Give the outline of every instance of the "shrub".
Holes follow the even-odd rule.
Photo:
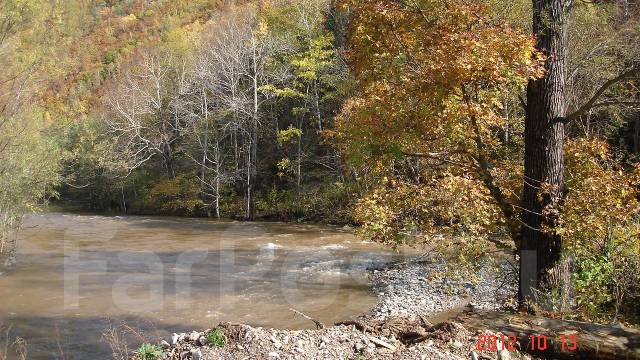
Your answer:
[[[160,209],[161,213],[176,215],[196,215],[201,211],[204,206],[203,202],[200,196],[200,189],[192,176],[188,174],[179,175],[174,178],[166,178],[159,181],[151,188],[145,201],[147,206],[154,209]]]
[[[144,342],[136,352],[140,357],[143,360],[154,360],[159,358],[163,355],[163,351],[156,345],[149,344]]]
[[[216,347],[222,347],[225,345],[226,341],[226,337],[223,332],[219,329],[214,329],[214,330],[210,332],[207,336],[208,343]]]
[[[609,320],[623,314],[628,321],[637,313],[631,309],[639,299],[637,285],[640,274],[637,264],[640,254],[640,167],[626,168],[613,158],[606,143],[602,141],[592,140],[577,140],[570,143],[567,148],[567,197],[560,211],[560,226],[558,230],[563,237],[566,255],[575,259],[573,278],[576,294],[576,304],[586,319],[593,320]]]
[[[261,216],[288,221],[294,220],[315,221],[338,224],[352,223],[351,195],[354,191],[351,184],[340,182],[331,183],[317,183],[301,189],[299,194],[292,190],[282,189],[275,186],[259,195],[257,199],[257,208]]]

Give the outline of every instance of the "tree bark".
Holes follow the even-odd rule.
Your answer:
[[[249,179],[250,184],[248,188],[248,194],[247,213],[248,219],[253,221],[255,218],[255,197],[253,193],[257,176],[257,157],[258,135],[259,111],[258,86],[259,88],[258,79],[258,61],[256,49],[256,45],[254,43],[253,48],[253,114],[251,134],[251,145],[250,149],[252,162],[250,160],[249,169]]]
[[[534,288],[539,287],[548,271],[561,259],[561,238],[553,231],[556,221],[556,216],[553,211],[549,212],[550,206],[557,205],[562,201],[564,189],[564,147],[566,107],[565,93],[567,69],[567,22],[572,4],[572,0],[533,0],[533,28],[537,41],[537,48],[547,56],[545,67],[546,72],[543,78],[531,80],[528,85],[525,124],[525,174],[522,201],[523,214],[520,244],[520,276],[519,299],[521,305],[532,298]]]
[[[634,121],[634,125],[633,144],[633,150],[635,154],[640,154],[640,113],[635,114],[636,117]]]
[[[628,20],[630,14],[629,9],[629,1],[627,0],[618,0],[619,14],[620,21],[624,21]]]
[[[595,324],[568,320],[552,319],[518,313],[514,314],[492,311],[471,311],[458,316],[452,321],[459,323],[472,333],[488,334],[493,333],[507,336],[515,336],[519,344],[520,351],[545,359],[589,359],[612,360],[617,359],[636,360],[640,359],[640,331],[616,326]],[[546,337],[548,347],[544,350],[531,348],[531,336],[540,337]]]
[[[216,218],[220,219],[220,201],[221,193],[220,195],[221,169],[221,160],[222,162],[220,151],[220,141],[219,136],[216,139],[216,144],[214,149],[215,153],[215,167],[216,171],[215,186],[215,212]]]
[[[252,41],[251,75],[250,78],[252,82],[253,109],[249,133],[249,140],[247,172],[246,214],[246,218],[251,221],[255,219],[255,196],[254,191],[256,186],[257,170],[257,156],[259,116],[260,105],[259,104],[259,72],[258,55],[256,41],[255,37]]]

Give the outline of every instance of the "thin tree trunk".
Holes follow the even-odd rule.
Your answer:
[[[203,88],[202,92],[203,100],[204,119],[205,123],[203,147],[202,163],[201,168],[202,173],[201,176],[201,191],[204,195],[204,187],[206,183],[206,171],[207,167],[206,164],[208,157],[208,141],[209,131],[208,104],[207,99],[206,92]]]
[[[640,114],[636,114],[636,117],[634,121],[634,134],[633,139],[634,153],[636,154],[640,154]]]
[[[251,183],[248,187],[247,192],[248,199],[247,200],[247,217],[251,220],[255,220],[255,200],[252,193],[257,175],[257,146],[258,138],[257,134],[258,130],[259,110],[258,85],[258,56],[256,50],[256,45],[254,42],[253,47],[253,95],[253,124],[252,122],[250,149],[252,162],[251,160],[249,164],[249,174],[248,178]]]
[[[252,192],[251,188],[252,184],[251,179],[251,173],[252,151],[251,136],[249,142],[249,148],[247,154],[247,164],[246,185],[247,183],[246,190],[246,208],[245,215],[246,219],[251,220],[251,192]]]
[[[297,177],[296,181],[297,187],[297,192],[298,196],[300,195],[300,191],[302,178],[301,170],[302,156],[302,137],[301,133],[298,137],[297,152],[297,168],[296,173]],[[299,119],[298,123],[298,127],[302,132],[303,121]]]
[[[1,233],[0,234],[0,269],[9,269],[15,266],[16,262],[17,242],[17,231],[20,227],[21,223],[21,218],[17,219],[7,212],[11,210],[5,210],[3,217]]]
[[[619,16],[621,21],[625,21],[628,20],[629,16],[629,1],[627,0],[618,0],[618,3],[620,14]]]
[[[322,120],[320,108],[319,99],[318,86],[316,82],[314,85],[314,90],[315,106],[317,122],[318,126],[318,130],[321,132],[323,131],[322,124]]]
[[[510,116],[509,109],[508,105],[509,105],[508,101],[505,101],[504,104],[505,117],[506,121],[504,132],[504,141],[507,146],[510,144],[510,127],[509,129],[510,121]]]
[[[216,172],[215,185],[215,212],[216,218],[220,219],[220,188],[221,164],[220,143],[219,134],[216,138],[215,153],[215,160],[216,158],[215,165]]]
[[[240,168],[239,161],[239,150],[237,136],[238,130],[235,126],[231,134],[234,147],[234,159],[235,169],[237,173]]]
[[[532,298],[534,288],[540,287],[548,271],[561,259],[561,238],[552,230],[556,224],[556,214],[548,212],[550,206],[557,205],[562,201],[564,189],[564,119],[566,115],[565,82],[567,70],[567,22],[572,4],[572,0],[533,0],[534,13],[533,18],[533,29],[537,39],[537,48],[545,53],[548,57],[545,67],[546,73],[543,78],[529,81],[527,92],[527,104],[525,122],[525,174],[522,201],[523,212],[522,217],[523,223],[520,242],[520,278],[519,299],[521,305]]]
[[[123,212],[126,214],[127,213],[126,196],[125,198],[124,184],[122,185],[121,186],[122,204],[123,208]]]

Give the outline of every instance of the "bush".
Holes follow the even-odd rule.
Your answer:
[[[141,359],[142,360],[154,360],[159,358],[163,355],[163,351],[156,345],[148,344],[149,343],[145,343],[140,346],[140,347],[136,352],[136,353]]]
[[[592,140],[578,140],[570,143],[567,148],[567,197],[561,209],[559,233],[563,236],[566,255],[575,258],[575,266],[573,278],[576,294],[576,304],[583,317],[592,320],[614,320],[621,315],[630,322],[638,314],[633,309],[640,299],[638,292],[640,245],[640,167],[625,168],[613,158],[606,143],[602,141]]]
[[[257,201],[257,208],[261,216],[269,218],[276,218],[287,221],[294,220],[314,221],[328,223],[340,224],[353,223],[350,202],[352,191],[350,185],[342,182],[314,184],[301,190],[299,195],[295,191],[273,187],[260,195]]]
[[[277,187],[273,186],[270,190],[266,191],[261,197],[257,199],[257,209],[268,217],[277,217],[283,220],[289,220],[295,216],[297,212],[297,207],[290,191],[278,189]]]
[[[352,223],[354,222],[352,215],[352,196],[355,191],[353,187],[356,184],[345,182],[335,182],[312,186],[301,195],[301,211],[305,217],[315,221],[320,221],[337,224]]]
[[[491,200],[489,193],[480,181],[460,176],[450,175],[419,183],[401,178],[384,177],[358,204],[354,212],[355,219],[363,225],[361,232],[364,236],[380,242],[396,246],[405,243],[431,242],[431,236],[446,234],[451,238],[462,239],[455,245],[462,245],[465,254],[471,251],[475,253],[485,247],[484,238],[491,234],[499,234],[502,229],[499,210]]]
[[[222,347],[225,345],[226,341],[226,337],[223,332],[219,329],[214,329],[214,330],[210,332],[207,336],[208,343],[216,347]]]
[[[197,215],[202,211],[204,204],[200,196],[200,190],[193,176],[189,174],[178,175],[174,178],[166,178],[162,179],[153,186],[147,195],[142,206],[144,208],[150,208],[163,214],[180,215],[184,216]]]

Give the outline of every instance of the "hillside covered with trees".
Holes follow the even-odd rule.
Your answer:
[[[95,0],[42,1],[0,0],[0,255],[7,266],[14,261],[16,235],[22,216],[49,203],[58,208],[97,212],[317,222],[357,225],[361,235],[393,246],[430,244],[435,235],[446,235],[437,250],[454,253],[467,266],[488,253],[506,252],[520,259],[520,304],[538,312],[603,322],[617,320],[638,324],[640,315],[640,3],[635,1],[507,0],[349,0],[197,1]]]

